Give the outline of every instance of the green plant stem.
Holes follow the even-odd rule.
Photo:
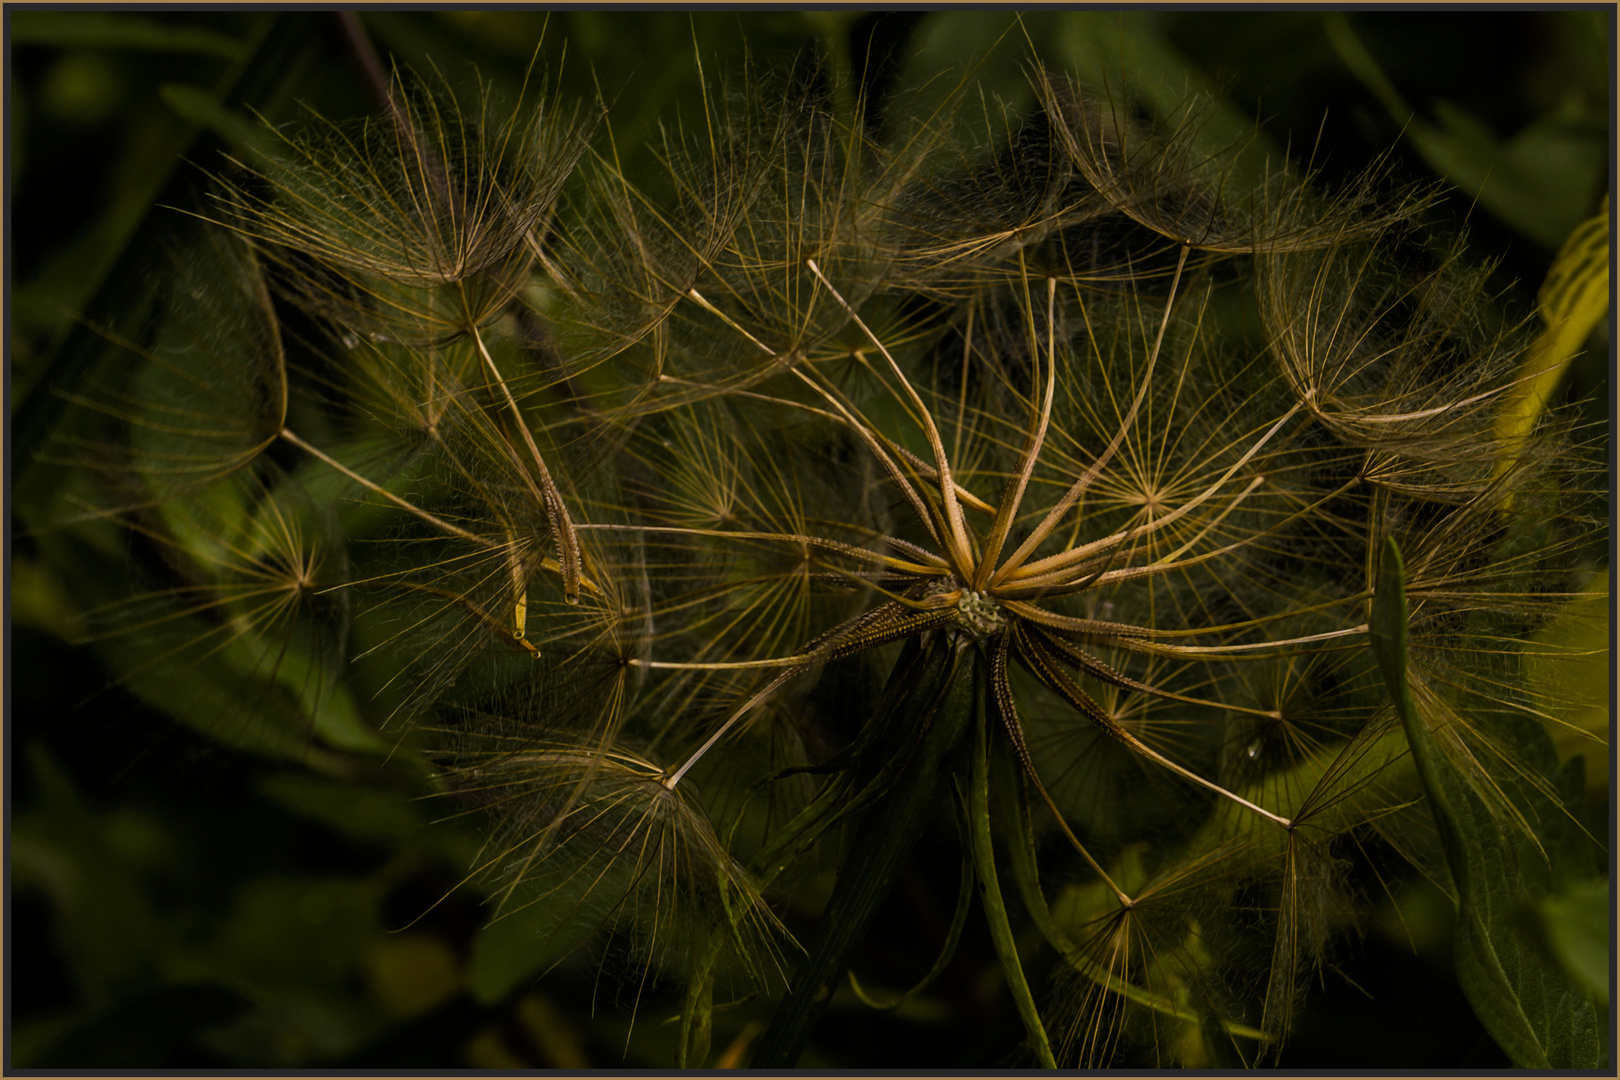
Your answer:
[[[853,840],[820,923],[819,935],[755,1051],[752,1068],[794,1067],[826,1007],[909,854],[935,812],[935,799],[946,760],[964,733],[974,710],[975,682],[966,647],[933,635],[909,642],[891,674],[873,722],[887,725],[887,736],[879,746],[881,755],[908,754],[909,760],[892,787],[870,809],[853,831]]]
[[[987,720],[990,711],[981,694],[977,702],[969,789],[967,797],[967,814],[974,864],[977,869],[986,919],[1001,966],[1040,1068],[1055,1069],[1057,1064],[1020,960],[998,880],[990,822]],[[977,680],[984,694],[991,693],[987,659],[980,655],[976,658]]]
[[[689,983],[681,1017],[677,1068],[702,1068],[708,1056],[712,1033],[713,991],[716,962],[726,939],[724,934],[717,928],[711,928],[708,938],[698,959],[696,969]]]

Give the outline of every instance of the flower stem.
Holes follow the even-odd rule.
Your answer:
[[[987,727],[990,710],[980,695],[977,704],[970,781],[966,800],[969,834],[987,922],[998,958],[1040,1068],[1054,1070],[1057,1066],[1049,1038],[1045,1030],[1023,969],[1007,913],[996,870],[989,809],[988,748]],[[983,694],[989,694],[988,672],[979,670],[975,681],[984,685]],[[982,656],[975,661],[982,670],[988,663]]]
[[[577,535],[565,504],[530,430],[522,412],[484,342],[477,326],[471,328],[473,340],[487,368],[501,392],[534,463],[543,505],[558,545],[564,598],[570,604],[577,604],[582,573],[582,562]]]

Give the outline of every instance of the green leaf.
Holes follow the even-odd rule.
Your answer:
[[[924,87],[912,104],[937,107],[957,81],[956,72],[970,70],[989,100],[1005,106],[1013,117],[1025,111],[1034,98],[1026,65],[1031,52],[1059,71],[1073,74],[1088,90],[1119,96],[1122,89],[1135,96],[1171,126],[1188,117],[1189,104],[1198,109],[1197,126],[1190,144],[1209,159],[1227,159],[1229,149],[1244,147],[1244,152],[1227,162],[1230,190],[1238,196],[1261,185],[1267,168],[1285,160],[1278,147],[1257,130],[1253,120],[1221,98],[1216,84],[1166,40],[1158,13],[1103,11],[1030,12],[1018,17],[1002,11],[950,11],[929,15],[916,29],[916,44],[899,84]]]
[[[323,756],[320,747],[371,755],[386,755],[394,749],[394,741],[382,737],[364,718],[334,659],[294,628],[265,637],[243,635],[216,645],[220,636],[196,617],[155,624],[137,632],[122,633],[102,646],[128,689],[149,704],[214,739],[263,755],[313,762]]]
[[[12,619],[16,625],[28,626],[50,633],[65,641],[81,639],[85,633],[82,613],[52,569],[39,561],[18,556],[12,560],[9,585]]]
[[[1537,858],[1512,827],[1498,819],[1441,752],[1433,734],[1416,710],[1406,675],[1407,617],[1402,559],[1393,538],[1386,541],[1370,622],[1370,642],[1403,725],[1438,828],[1458,895],[1458,924],[1454,943],[1459,981],[1470,1004],[1488,1032],[1520,1068],[1596,1068],[1601,1056],[1597,1011],[1591,998],[1522,931],[1522,919],[1533,901],[1523,860]],[[1539,819],[1554,824],[1565,812],[1543,796]],[[1550,855],[1564,855],[1562,843]]]
[[[562,958],[594,931],[597,921],[563,898],[548,897],[545,901],[531,904],[499,918],[485,926],[473,940],[468,956],[467,979],[468,990],[477,1002],[487,1005],[499,1002],[520,985],[537,979],[548,968]]]
[[[206,980],[229,986],[251,999],[256,1007],[232,1023],[209,1031],[198,1041],[233,1062],[295,1067],[349,1055],[375,1035],[387,1018],[373,1005],[357,998],[350,989],[360,982],[367,960],[385,939],[381,902],[390,884],[381,874],[370,878],[316,877],[279,873],[244,881],[236,891],[229,915],[220,923],[205,948],[180,951],[172,958],[169,975],[176,982]]]
[[[1603,145],[1594,132],[1564,124],[1552,115],[1540,118],[1506,141],[1498,140],[1485,124],[1458,106],[1440,100],[1434,104],[1435,125],[1414,121],[1407,128],[1408,135],[1430,166],[1508,224],[1548,246],[1556,245],[1574,227],[1592,194],[1600,187],[1603,174]]]
[[[1324,16],[1328,37],[1347,68],[1382,102],[1390,116],[1434,171],[1457,186],[1506,223],[1549,247],[1557,245],[1581,219],[1602,183],[1608,152],[1602,131],[1555,112],[1540,117],[1507,141],[1500,140],[1486,124],[1456,105],[1441,100],[1433,104],[1434,122],[1416,114],[1356,35],[1343,13]]]
[[[1496,429],[1505,447],[1495,472],[1505,474],[1522,452],[1522,448],[1562,382],[1567,368],[1609,313],[1609,205],[1605,195],[1599,212],[1569,232],[1536,297],[1546,328],[1528,348],[1519,378],[1501,406]]]
[[[395,749],[394,741],[383,737],[362,715],[354,694],[338,672],[295,640],[287,644],[259,638],[242,640],[221,655],[245,675],[262,677],[265,672],[272,673],[274,682],[297,703],[309,729],[326,745],[336,749],[358,753],[386,755]]]
[[[1613,675],[1610,646],[1608,574],[1604,571],[1595,576],[1584,595],[1571,599],[1533,635],[1531,648],[1524,653],[1525,684],[1557,722],[1552,734],[1561,758],[1584,752],[1598,760],[1608,757],[1606,743],[1610,726],[1608,702]],[[1606,776],[1599,772],[1596,783],[1606,783]]]
[[[235,57],[243,50],[243,43],[232,37],[202,27],[177,25],[137,15],[94,11],[28,11],[17,13],[10,22],[12,44],[53,46],[63,48],[85,48],[198,54]]]
[[[236,151],[246,154],[253,164],[260,165],[269,160],[269,151],[274,141],[265,125],[223,105],[219,95],[197,86],[185,84],[166,84],[159,88],[159,96],[178,116],[196,126],[213,132]]]
[[[118,831],[132,824],[129,814],[98,812],[77,789],[70,775],[42,745],[28,747],[28,758],[39,790],[33,805],[19,810],[10,837],[9,852],[13,889],[39,889],[49,898],[55,913],[55,933],[81,999],[93,1010],[108,1007],[123,997],[151,984],[157,967],[173,936],[149,893],[139,867],[118,842]]]
[[[915,87],[906,100],[915,115],[926,116],[945,106],[962,73],[970,71],[988,101],[1004,106],[1013,117],[1025,112],[1033,100],[1033,92],[1024,64],[1024,40],[1009,12],[992,10],[955,10],[928,14],[917,24],[905,66],[896,82],[901,87]]]
[[[716,963],[727,937],[715,929],[711,929],[694,971],[689,979],[680,1020],[680,1038],[676,1061],[678,1068],[702,1068],[708,1057],[712,1038],[714,1003],[713,997]]]
[[[215,936],[210,951],[195,961],[225,983],[245,989],[266,988],[298,993],[313,985],[339,985],[354,975],[368,946],[382,933],[381,901],[387,886],[383,881],[340,877],[316,878],[273,876],[244,883],[234,899],[232,911]]]
[[[401,791],[328,779],[302,772],[285,772],[266,777],[257,784],[261,794],[292,811],[358,841],[433,855],[454,866],[468,866],[477,855],[477,835],[451,821],[426,821],[422,802]]]
[[[1570,974],[1600,1001],[1606,1004],[1610,998],[1609,974],[1610,952],[1609,918],[1614,907],[1608,881],[1590,880],[1575,885],[1559,894],[1543,899],[1538,907],[1544,931],[1556,955]]]
[[[1240,200],[1247,192],[1264,189],[1266,173],[1287,160],[1280,147],[1257,129],[1253,119],[1225,100],[1216,84],[1167,40],[1159,28],[1162,17],[1158,12],[1081,10],[1059,14],[1052,39],[1054,56],[1093,88],[1123,86],[1152,109],[1168,130],[1189,117],[1189,107],[1196,110],[1196,129],[1190,136],[1190,146],[1210,160],[1222,160],[1229,193]],[[1241,147],[1242,152],[1230,158],[1231,151]]]
[[[61,466],[44,464],[37,455],[62,419],[69,400],[54,392],[56,386],[74,386],[101,359],[105,344],[94,328],[133,323],[149,291],[148,276],[153,257],[173,228],[172,206],[189,203],[196,175],[181,159],[208,160],[213,154],[217,141],[198,138],[198,131],[170,118],[158,127],[145,133],[143,146],[130,159],[140,166],[133,175],[121,176],[119,195],[67,265],[71,286],[57,299],[69,309],[84,311],[86,320],[64,324],[63,337],[51,347],[49,378],[36,379],[12,402],[14,454],[21,465],[13,477],[14,505],[44,504],[61,481]],[[316,21],[302,14],[269,15],[252,47],[222,82],[224,102],[231,108],[251,103],[268,111],[288,92],[301,73],[305,58],[313,53]]]

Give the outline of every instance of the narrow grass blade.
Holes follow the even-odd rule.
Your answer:
[[[1407,619],[1403,565],[1393,538],[1386,541],[1370,623],[1370,642],[1406,732],[1457,889],[1458,921],[1454,943],[1459,983],[1482,1024],[1518,1067],[1541,1069],[1596,1068],[1602,1053],[1596,1006],[1552,957],[1522,931],[1533,902],[1522,861],[1536,856],[1527,844],[1519,844],[1510,824],[1497,818],[1440,751],[1433,733],[1417,712],[1407,679]],[[1555,816],[1562,808],[1546,807]]]

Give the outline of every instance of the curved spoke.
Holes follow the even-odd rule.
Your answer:
[[[1175,773],[1285,828],[1291,827],[1291,822],[1202,777],[1155,750],[1117,722],[1079,687],[1038,644],[1029,641],[1021,628],[1014,628],[1019,656],[1033,674],[1100,727],[1104,731],[1136,752]]]

